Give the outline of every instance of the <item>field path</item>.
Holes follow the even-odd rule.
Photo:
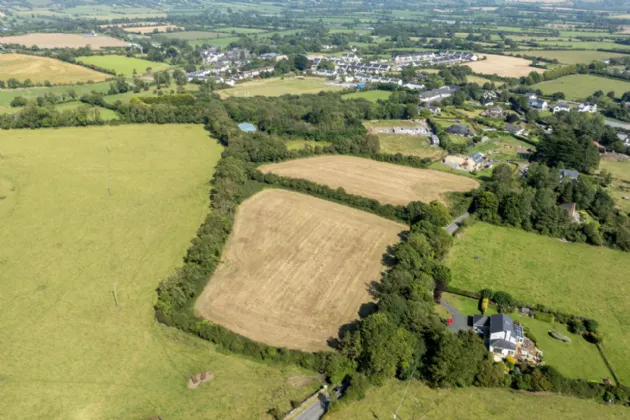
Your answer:
[[[335,188],[342,187],[346,192],[374,199],[386,204],[405,205],[412,201],[430,202],[434,200],[443,201],[442,194],[452,191],[466,192],[478,187],[479,183],[473,179],[445,172],[429,169],[419,169],[362,158],[347,156],[322,156],[288,161],[260,166],[259,170],[265,173],[271,172],[286,177],[305,179]]]

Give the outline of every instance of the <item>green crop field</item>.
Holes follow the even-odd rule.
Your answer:
[[[93,91],[101,93],[105,93],[108,91],[110,83],[108,82],[102,82],[100,83],[65,86],[41,87],[30,88],[8,89],[0,89],[0,106],[9,106],[11,102],[15,97],[22,96],[28,99],[33,99],[39,96],[43,96],[47,93],[52,93],[58,96],[67,98],[66,100],[70,98],[68,93],[73,90],[76,94],[77,99],[84,94]]]
[[[160,63],[136,58],[117,55],[108,55],[102,56],[96,55],[94,56],[77,57],[77,61],[98,66],[104,68],[115,71],[119,74],[122,74],[129,77],[133,75],[135,69],[138,75],[147,73],[147,68],[151,68],[152,72],[164,70],[168,69],[170,66],[165,63]]]
[[[210,40],[218,38],[225,38],[229,36],[225,33],[214,31],[183,31],[179,32],[164,33],[160,34],[157,36],[172,39],[178,39],[191,41],[198,40],[202,41],[206,40]]]
[[[360,91],[344,95],[343,97],[347,99],[365,99],[375,103],[379,100],[386,100],[390,97],[392,92],[388,91],[376,90],[371,90],[369,91]]]
[[[604,170],[604,169],[612,173],[613,177],[613,182],[609,191],[619,207],[626,212],[630,212],[630,200],[623,199],[626,197],[630,197],[630,161],[615,162],[602,159],[600,161],[600,169]]]
[[[220,27],[213,29],[217,32],[227,33],[246,34],[252,34],[266,32],[266,30],[262,29],[253,28],[231,27]]]
[[[535,339],[538,349],[542,351],[545,359],[545,363],[556,368],[564,375],[571,378],[578,378],[598,381],[611,376],[602,357],[594,344],[589,343],[583,338],[568,331],[565,325],[558,323],[550,323],[528,317],[521,317],[517,312],[509,315],[517,322],[529,328],[531,338]],[[445,293],[442,300],[451,304],[462,313],[469,316],[482,313],[478,310],[478,300],[447,293]],[[547,332],[552,329],[560,331],[571,338],[571,343],[565,343],[551,337]],[[497,313],[496,307],[490,307],[485,315],[492,315]]]
[[[341,90],[341,87],[326,84],[327,80],[325,79],[313,77],[300,77],[298,78],[272,78],[249,81],[239,84],[232,88],[222,90],[217,92],[223,97],[238,97],[261,96],[279,96],[287,94],[295,94],[293,95],[318,93],[321,91],[334,91]]]
[[[592,51],[568,50],[556,51],[531,50],[527,51],[519,51],[516,53],[511,53],[545,58],[546,59],[556,59],[563,64],[574,64],[583,63],[588,64],[594,61],[607,59],[620,56],[620,54],[610,53],[612,52]]]
[[[583,100],[597,91],[601,90],[605,93],[610,91],[614,91],[616,97],[621,97],[624,92],[630,91],[630,83],[625,81],[589,75],[577,74],[579,75],[571,75],[559,78],[551,81],[543,82],[534,85],[534,89],[541,89],[545,95],[549,95],[555,92],[564,92],[567,99],[574,100]]]
[[[397,381],[393,380],[380,387],[374,387],[368,390],[366,399],[349,403],[343,403],[340,408],[325,416],[328,420],[342,420],[391,419],[396,411],[399,419],[420,419],[424,420],[499,419],[528,420],[535,418],[541,419],[584,420],[608,418],[624,418],[628,416],[627,407],[617,406],[607,406],[593,401],[551,394],[542,394],[524,393],[500,389],[478,388],[432,389],[418,381]]]
[[[122,126],[4,131],[2,137],[0,180],[0,260],[2,279],[0,283],[2,339],[0,343],[0,418],[146,419],[156,415],[171,419],[198,418],[261,419],[271,407],[290,411],[290,399],[300,400],[319,386],[304,375],[313,375],[295,368],[269,366],[217,351],[214,346],[179,331],[155,324],[154,317],[155,289],[181,262],[182,256],[208,210],[208,184],[222,149],[199,125],[126,125]],[[188,376],[204,371],[212,371],[216,377],[193,391],[186,387]],[[115,306],[113,289],[117,290],[119,309]]]
[[[473,290],[488,288],[507,291],[517,299],[534,303],[540,303],[568,313],[573,313],[596,319],[604,336],[603,348],[620,380],[625,383],[630,382],[630,366],[627,362],[630,358],[630,290],[627,286],[627,274],[630,270],[630,254],[619,251],[579,244],[563,243],[557,239],[517,230],[479,223],[466,230],[462,238],[456,241],[448,260],[453,273],[453,286]]]

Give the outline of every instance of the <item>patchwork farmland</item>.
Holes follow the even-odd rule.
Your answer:
[[[125,47],[127,43],[118,39],[106,36],[88,36],[76,34],[50,33],[32,33],[30,34],[4,37],[0,37],[0,44],[17,44],[24,45],[28,47],[36,46],[43,49],[60,48],[75,48],[84,47],[88,45],[93,49],[97,50],[108,47]]]
[[[542,73],[544,69],[535,68],[530,66],[531,61],[521,58],[488,54],[481,54],[480,58],[486,57],[478,61],[465,64],[470,67],[474,72],[486,74],[496,74],[500,76],[511,77],[517,77],[526,76],[533,71]]]
[[[367,282],[379,280],[383,267],[380,261],[388,246],[398,242],[398,236],[406,226],[351,208],[297,193],[280,190],[265,190],[242,203],[238,210],[234,228],[223,255],[221,264],[212,277],[196,304],[196,311],[205,318],[251,339],[275,346],[301,349],[309,351],[328,350],[327,339],[337,337],[339,327],[357,318],[361,305],[370,301]]]
[[[326,156],[282,162],[274,164],[264,165],[259,168],[262,172],[269,172],[286,177],[306,179],[318,183],[327,185],[333,188],[342,188],[350,193],[375,199],[383,203],[398,205],[405,205],[412,201],[429,202],[435,200],[444,201],[444,194],[448,192],[462,192],[469,191],[479,186],[478,182],[469,178],[434,170],[413,168],[361,158],[346,156]]]
[[[240,84],[233,88],[221,90],[217,92],[223,97],[238,97],[261,96],[279,96],[287,94],[309,94],[318,93],[322,91],[336,91],[342,89],[337,86],[327,84],[325,79],[313,77],[300,77],[298,78],[273,78],[250,81]]]

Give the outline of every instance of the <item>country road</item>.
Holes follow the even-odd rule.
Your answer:
[[[329,399],[328,395],[320,394],[318,399],[314,403],[299,414],[294,420],[319,420],[324,415],[328,408],[329,403]]]

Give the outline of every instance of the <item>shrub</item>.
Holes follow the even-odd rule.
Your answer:
[[[586,328],[581,320],[576,318],[571,318],[567,323],[569,331],[575,334],[579,334],[579,335],[583,334],[586,330]]]
[[[27,105],[28,102],[27,99],[21,96],[17,96],[10,102],[10,106],[13,107],[22,107],[26,105]]]
[[[588,332],[596,332],[598,328],[598,323],[596,320],[590,319],[585,319],[583,322],[584,326]]]
[[[481,298],[487,298],[492,299],[494,294],[492,290],[490,289],[484,289],[480,291],[480,294]]]
[[[514,302],[513,298],[509,293],[501,291],[498,291],[494,293],[493,300],[499,307],[507,307],[512,306]]]
[[[480,304],[480,309],[483,315],[487,311],[489,303],[489,299],[486,297],[484,298],[482,298]]]

